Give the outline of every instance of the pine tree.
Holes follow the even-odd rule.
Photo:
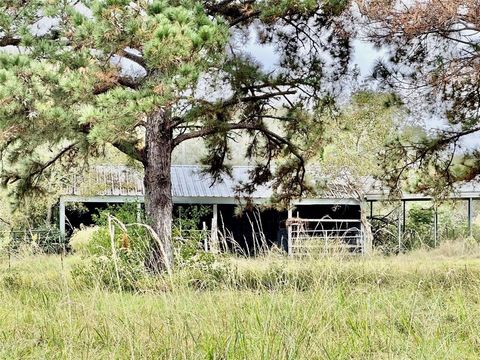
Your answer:
[[[280,194],[299,197],[305,189],[304,168],[300,137],[312,134],[315,123],[309,113],[322,96],[321,86],[325,78],[334,79],[347,71],[350,46],[348,38],[335,22],[345,9],[346,1],[331,0],[320,3],[311,0],[267,1],[243,0],[200,1],[98,0],[2,0],[0,4],[0,121],[1,147],[4,160],[2,176],[6,184],[15,184],[19,195],[38,188],[40,177],[58,163],[66,164],[87,160],[109,143],[144,166],[145,202],[147,217],[163,244],[168,256],[161,258],[159,245],[152,245],[152,269],[159,270],[172,259],[171,243],[172,203],[170,170],[172,150],[181,143],[194,138],[203,138],[209,154],[201,161],[216,180],[228,172],[229,138],[247,135],[251,140],[245,155],[258,163],[245,190],[253,190],[253,185],[270,181]],[[242,41],[254,34],[260,43],[274,47],[279,60],[274,71],[266,69],[250,56]],[[284,160],[272,171],[272,163],[280,156]],[[285,107],[281,117],[271,109]]]

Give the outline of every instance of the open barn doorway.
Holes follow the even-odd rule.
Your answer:
[[[82,228],[95,225],[96,221],[96,217],[98,217],[100,211],[105,210],[111,205],[107,203],[81,202],[71,202],[66,205],[65,212],[65,229],[67,238],[72,235],[74,231]]]
[[[218,206],[218,222],[219,244],[222,249],[241,255],[250,256],[261,254],[275,246],[281,247],[280,241],[282,233],[285,233],[284,225],[287,217],[287,212],[269,208],[256,207],[252,209],[244,210],[239,210],[237,206],[232,204],[223,204]]]

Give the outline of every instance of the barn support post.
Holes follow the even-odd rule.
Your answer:
[[[291,223],[293,216],[293,211],[292,207],[289,207],[288,211],[287,222],[287,237],[288,251],[288,255],[289,257],[293,256],[293,251],[292,244],[293,246],[292,231],[292,223]]]
[[[204,222],[206,221],[202,222],[202,234],[204,237],[203,242],[204,240],[204,251],[207,252],[208,252],[208,232],[206,222]]]
[[[62,242],[65,241],[66,231],[66,220],[65,205],[65,201],[63,197],[60,197],[59,204],[59,228],[61,240]]]
[[[218,253],[219,252],[218,231],[218,206],[217,204],[213,204],[212,209],[212,215],[211,234],[210,251],[214,253]]]
[[[402,227],[403,221],[402,217],[403,213],[403,205],[402,205],[398,207],[398,223],[397,227],[398,232],[397,237],[398,235],[398,252],[401,253],[402,249],[402,244],[403,238],[402,240],[403,235],[403,231]]]
[[[468,198],[468,236],[471,237],[473,236],[473,230],[472,232],[473,224],[473,200],[472,198]]]
[[[139,201],[136,205],[136,218],[138,223],[141,223],[142,218],[141,215],[142,209],[142,205]]]

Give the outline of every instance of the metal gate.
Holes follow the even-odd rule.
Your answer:
[[[291,218],[287,220],[288,238],[288,252],[289,256],[310,256],[328,254],[355,254],[364,253],[365,249],[364,242],[364,236],[360,219],[334,219],[328,218],[314,219]]]

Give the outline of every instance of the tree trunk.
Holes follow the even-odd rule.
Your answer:
[[[171,187],[171,162],[173,146],[173,135],[170,125],[171,119],[169,110],[161,109],[148,116],[146,127],[144,162],[145,173],[144,178],[146,218],[158,236],[160,243],[156,242],[152,244],[150,256],[147,266],[154,272],[159,272],[163,270],[167,267],[171,267],[173,262],[173,257],[171,237],[172,227],[172,208],[173,208]]]

